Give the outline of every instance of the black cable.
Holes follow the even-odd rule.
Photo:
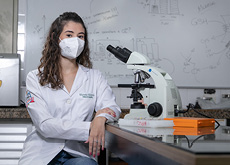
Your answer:
[[[191,148],[195,142],[199,139],[205,135],[201,135],[199,136],[190,143],[190,142],[187,136],[184,135],[184,136],[186,139],[188,144],[188,148]]]
[[[189,112],[190,109],[195,110],[193,111],[200,115],[207,118],[214,118],[209,116],[208,116],[204,114],[203,114],[195,109],[193,104],[189,103],[188,107],[187,105],[187,110],[175,110],[175,113],[185,113]],[[190,143],[190,142],[187,136],[183,135],[184,138],[186,138],[188,144],[188,148],[191,148],[196,141],[202,137],[206,135],[201,135],[199,136]],[[217,124],[217,128],[216,126],[215,130],[220,126],[219,122],[214,119]]]
[[[187,105],[187,110],[176,110],[176,113],[187,113],[190,109],[195,110],[193,111],[200,115],[207,118],[214,118],[209,116],[208,116],[200,112],[195,109],[193,104],[189,103],[188,107]],[[220,125],[218,121],[214,119],[217,124],[217,128],[216,126],[215,131]]]
[[[195,109],[193,104],[189,103],[191,104],[190,108],[191,106],[192,110],[195,110],[193,111],[200,115],[207,118],[214,118],[201,113]],[[218,121],[214,119],[217,124],[217,128],[216,126],[215,131],[220,125]]]

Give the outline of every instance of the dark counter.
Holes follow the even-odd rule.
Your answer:
[[[13,119],[18,119],[22,118],[22,119],[26,118],[30,118],[30,117],[25,107],[21,106],[23,107],[0,107],[0,118]],[[213,118],[218,119],[230,119],[230,108],[228,109],[197,109],[197,111],[206,115]],[[197,113],[193,110],[189,110],[189,112],[182,114],[186,117],[203,117]],[[124,117],[128,112],[129,114],[129,109],[122,109],[122,112],[120,118],[124,118]]]
[[[184,118],[185,117],[198,117],[203,118],[205,117],[201,115],[196,112],[197,111],[203,114],[212,118],[219,119],[230,119],[230,108],[228,109],[196,109],[196,111],[192,110],[187,111],[189,112],[183,113]],[[129,109],[122,109],[121,119],[122,117],[123,119],[125,115],[129,113]]]
[[[3,119],[29,119],[30,117],[26,109],[26,107],[0,107],[0,118]]]

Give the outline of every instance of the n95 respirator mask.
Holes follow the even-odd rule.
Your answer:
[[[59,38],[61,41],[59,44],[60,48],[61,48],[61,52],[62,56],[63,56],[69,59],[74,59],[78,57],[82,52],[84,48],[85,41],[77,37],[72,37],[74,38],[66,38],[62,40]]]

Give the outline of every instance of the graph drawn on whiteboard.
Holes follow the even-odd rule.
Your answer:
[[[145,8],[148,10],[148,13],[155,14],[173,15],[179,15],[180,13],[178,5],[178,0],[147,0],[149,1],[143,0],[138,0],[138,3],[144,6],[142,7]]]
[[[37,24],[34,28],[33,30],[33,34],[36,35],[36,34],[40,35],[39,39],[44,40],[46,37],[46,15],[43,15],[41,19],[42,21],[42,25]]]
[[[167,68],[167,72],[170,74],[173,74],[175,70],[175,67],[172,61],[166,58],[162,57],[161,56],[159,53],[159,47],[158,43],[156,43],[154,38],[137,38],[136,40],[136,44],[137,50],[138,52],[143,54],[147,56],[150,60],[152,65],[155,67],[160,68],[164,70],[164,68]]]

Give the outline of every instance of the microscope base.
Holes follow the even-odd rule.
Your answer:
[[[119,119],[118,122],[119,126],[123,126],[136,127],[143,127],[147,128],[158,127],[173,127],[174,125],[173,121],[171,120],[155,119],[148,119],[150,120],[142,119]]]
[[[140,119],[144,119],[148,120],[157,119],[163,119],[163,117],[161,114],[159,117],[155,117],[150,115],[149,114],[147,109],[130,109],[130,113],[125,115],[124,119],[137,119],[135,120]]]

